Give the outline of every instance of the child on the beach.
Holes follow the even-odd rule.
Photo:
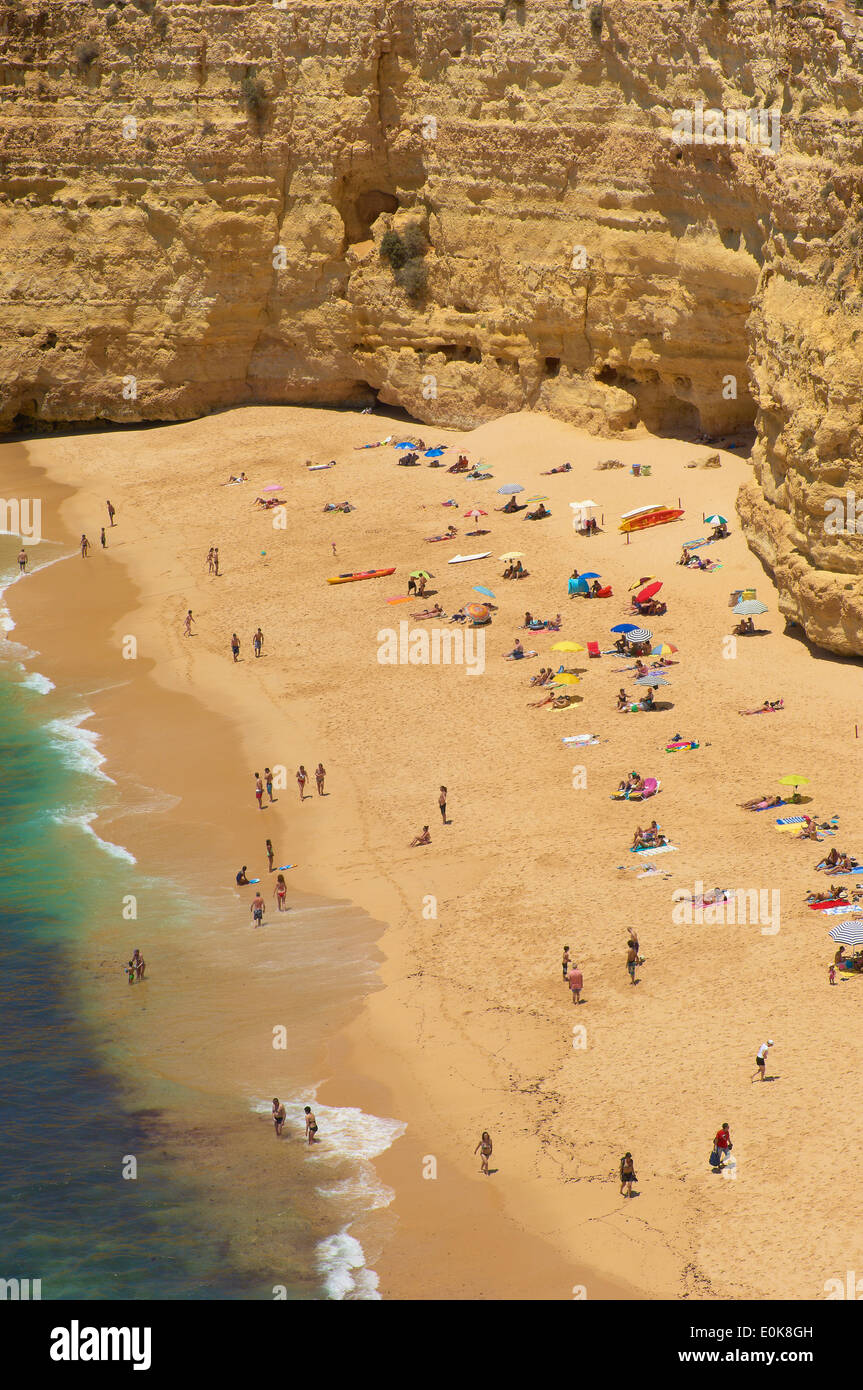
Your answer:
[[[831,963],[828,970],[829,982],[830,986],[835,985],[836,981],[836,969],[835,964]]]

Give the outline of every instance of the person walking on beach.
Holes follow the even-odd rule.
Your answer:
[[[191,630],[195,620],[193,619],[192,610],[188,610],[186,617],[184,621],[183,635],[190,638],[192,634]]]
[[[315,1117],[309,1106],[304,1107],[305,1121],[305,1126],[307,1141],[310,1146],[317,1141],[316,1138],[318,1128]]]
[[[132,963],[134,965],[136,973],[136,979],[140,981],[143,980],[146,968],[146,963],[139,949],[135,948],[133,952]]]
[[[714,1139],[714,1151],[711,1157],[711,1165],[717,1173],[726,1166],[726,1161],[733,1146],[731,1141],[728,1121],[723,1123]]]
[[[633,1198],[632,1188],[637,1179],[634,1167],[634,1162],[631,1154],[628,1150],[620,1161],[620,1192],[622,1196]]]
[[[255,772],[255,794],[259,808],[260,809],[264,809],[262,802],[264,789],[262,781],[258,772]]]
[[[266,841],[266,850],[268,862],[268,871],[272,873],[274,865],[274,860],[275,856],[271,840],[268,838]]]
[[[448,824],[446,810],[447,812],[447,788],[442,785],[439,792],[439,806],[443,823],[444,825]]]
[[[286,1112],[284,1104],[280,1102],[278,1097],[273,1097],[272,1112],[275,1134],[277,1138],[281,1138],[282,1129],[286,1119]]]
[[[488,1163],[493,1151],[493,1145],[488,1131],[483,1131],[479,1142],[474,1151],[474,1156],[479,1150],[481,1154],[481,1165],[480,1172],[489,1177],[489,1170]]]
[[[635,985],[639,982],[636,978],[636,969],[638,961],[638,952],[636,947],[630,942],[627,949],[626,966],[628,972],[630,976],[631,984]]]
[[[573,1004],[577,1005],[581,1003],[581,992],[583,988],[583,977],[582,972],[578,969],[577,964],[573,962],[572,967],[568,974],[568,984],[573,996]]]
[[[277,904],[277,908],[279,912],[285,911],[285,902],[287,889],[284,874],[280,872],[277,877],[274,894]]]
[[[323,797],[324,793],[324,785],[326,774],[326,770],[320,761],[315,771],[315,776],[318,795]]]
[[[215,577],[220,577],[219,563],[220,565],[219,554],[219,548],[215,547],[213,552],[214,568]]]
[[[337,558],[337,553],[336,544],[333,540],[331,543],[333,556]]]
[[[303,765],[300,765],[296,775],[299,791],[300,801],[303,802],[305,798],[304,789],[308,779],[308,775]]]
[[[206,562],[209,574],[213,574],[214,570],[214,550],[211,545],[207,555]]]
[[[262,923],[265,906],[263,899],[258,889],[250,907],[250,911],[253,917],[255,928],[259,927]]]
[[[773,1040],[769,1040],[760,1046],[756,1055],[756,1072],[750,1077],[752,1083],[758,1080],[763,1082],[766,1077],[766,1064],[769,1048],[774,1046]]]
[[[230,645],[233,657],[233,662],[237,663],[239,659],[240,647],[240,641],[237,634],[233,632]]]
[[[269,767],[265,767],[264,776],[264,780],[269,800],[272,803],[274,799],[272,794],[273,784],[273,775],[271,770]]]
[[[80,544],[81,554],[82,558],[86,558],[90,548],[90,543],[86,535],[82,533]]]
[[[109,499],[106,502],[106,506],[109,517],[109,523],[112,528],[114,525],[115,509]]]
[[[260,625],[253,636],[252,643],[256,659],[261,656],[263,641],[263,634]]]
[[[570,958],[568,945],[565,945],[563,949],[562,968],[562,974],[564,983],[566,984],[570,966]]]
[[[25,572],[28,561],[28,556],[26,551],[23,547],[18,555],[19,571]]]
[[[107,548],[107,544],[106,533],[105,527],[101,527],[100,542],[103,549]]]

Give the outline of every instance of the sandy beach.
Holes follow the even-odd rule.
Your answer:
[[[272,1221],[287,1174],[313,1219],[320,1215],[318,1185],[299,1140],[276,1147],[270,1124],[250,1113],[250,1098],[321,1081],[316,1103],[394,1120],[406,1129],[374,1164],[395,1199],[357,1222],[355,1233],[387,1299],[812,1298],[863,1262],[852,1160],[856,1124],[843,1096],[863,1056],[855,1025],[861,976],[828,985],[829,925],[803,898],[828,880],[812,867],[832,845],[861,857],[859,663],[815,651],[780,617],[771,585],[737,528],[734,499],[751,466],[729,450],[709,469],[710,447],[637,433],[625,442],[598,439],[540,414],[514,414],[466,433],[398,423],[382,416],[294,407],[249,407],[174,426],[32,439],[3,447],[7,496],[38,470],[45,536],[87,534],[94,547],[19,584],[9,602],[20,633],[52,680],[112,686],[91,698],[110,775],[159,789],[172,803],[158,816],[116,815],[101,833],[129,847],[145,870],[179,873],[220,921],[218,931],[162,930],[144,941],[152,972],[146,1012],[119,1014],[106,979],[93,974],[94,1003],[136,1042],[139,1070],[195,1089],[213,1125],[171,1123],[171,1138],[223,1206],[234,1250],[270,1275]],[[381,642],[427,600],[400,602],[416,569],[429,570],[428,596],[450,614],[490,586],[498,609],[484,634],[484,667],[380,662]],[[618,714],[617,689],[637,690],[630,659],[550,652],[559,639],[611,647],[610,628],[629,618],[631,587],[647,576],[662,578],[668,613],[646,620],[654,638],[677,647],[656,712]],[[276,917],[264,850],[267,835],[288,871],[288,902],[310,911],[339,906],[331,1010],[321,1030],[293,955],[290,915]],[[738,806],[792,772],[810,779],[800,811],[839,816],[839,834],[813,845],[776,830],[777,811],[751,814]],[[671,894],[701,887],[765,891],[779,916],[745,924],[682,922]],[[399,467],[393,446],[359,449],[388,435],[443,445],[446,466],[463,450],[493,476],[476,482],[440,469]],[[531,675],[562,660],[582,676],[571,709],[532,708]],[[731,643],[730,592],[752,585],[768,607],[761,635]],[[623,511],[681,499],[683,519],[626,539],[617,529]],[[683,541],[711,534],[703,515],[726,515],[732,536],[696,552],[721,564],[709,573],[677,566]],[[497,514],[505,483],[548,498],[549,520]],[[662,779],[662,792],[643,806],[609,799],[630,769]],[[634,830],[655,816],[677,851],[647,859],[629,852]],[[262,878],[269,910],[260,933],[249,926],[250,889],[233,887],[242,863]],[[572,569],[597,571],[614,592],[605,600],[568,597]],[[707,1165],[715,1131],[729,1120],[736,1164],[720,1178]],[[569,502],[593,497],[603,528],[590,540],[574,533]],[[559,968],[564,943],[584,973],[584,1005],[574,1008]],[[264,813],[255,804],[253,774],[268,765],[287,774]],[[626,1149],[635,1155],[639,1198],[620,1198],[616,1166]],[[295,1051],[273,1063],[272,1031],[290,1017]],[[756,1048],[771,1037],[770,1084],[751,1084]],[[495,1142],[491,1178],[481,1177],[474,1147],[486,1128]],[[395,566],[395,574],[361,583],[326,584],[335,574]],[[623,963],[633,927],[645,960],[634,988]],[[310,781],[301,804],[294,772],[326,766],[326,797]],[[564,619],[560,633],[522,631],[525,612]],[[526,579],[503,580],[501,554],[523,551]],[[98,543],[109,497],[118,512],[104,552]],[[538,657],[506,662],[517,636]],[[285,498],[282,512],[255,508],[256,495]],[[451,522],[459,531],[452,544],[426,542]],[[785,701],[777,713],[743,716],[769,699]],[[599,743],[575,749],[561,740],[589,732]],[[210,546],[219,546],[222,575],[207,573]],[[438,815],[439,785],[448,786],[448,825]],[[449,565],[450,557],[485,551],[489,559]],[[700,746],[666,753],[676,733]],[[376,962],[377,979],[360,978],[360,959]],[[259,624],[265,636],[260,661],[250,643]],[[231,661],[231,632],[241,638],[241,662]],[[432,843],[408,848],[425,823]],[[572,472],[543,476],[569,459]],[[352,512],[322,511],[348,499]],[[223,485],[244,469],[248,484]]]

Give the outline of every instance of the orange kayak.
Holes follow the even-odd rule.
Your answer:
[[[621,521],[619,531],[628,532],[644,529],[648,527],[673,521],[679,519],[684,513],[684,509],[662,507],[654,510],[626,517]]]
[[[328,584],[338,584],[363,580],[390,575],[394,572],[395,567],[390,567],[371,571],[358,572],[327,578]]]

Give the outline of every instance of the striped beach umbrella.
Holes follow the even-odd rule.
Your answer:
[[[733,611],[735,614],[748,616],[762,614],[768,611],[768,606],[761,601],[756,599],[746,599],[739,602],[734,606]]]
[[[507,495],[512,495],[520,493],[524,491],[523,486],[512,484],[500,486],[497,490],[498,494]]]
[[[829,935],[835,942],[850,946],[856,946],[863,945],[863,923],[849,919],[839,924],[830,931]]]
[[[659,643],[651,649],[651,655],[662,657],[671,655],[679,651],[675,645],[667,643]]]
[[[651,640],[652,634],[650,630],[640,628],[636,628],[627,634],[627,640],[631,643],[640,644]]]
[[[662,677],[659,673],[651,672],[643,676],[636,678],[635,684],[653,687],[666,686],[670,683]]]
[[[471,603],[465,606],[464,611],[468,618],[476,625],[483,624],[489,621],[490,617],[490,613],[488,607],[484,605]]]
[[[705,518],[705,524],[716,526],[727,524],[727,519],[719,514],[713,514]]]

